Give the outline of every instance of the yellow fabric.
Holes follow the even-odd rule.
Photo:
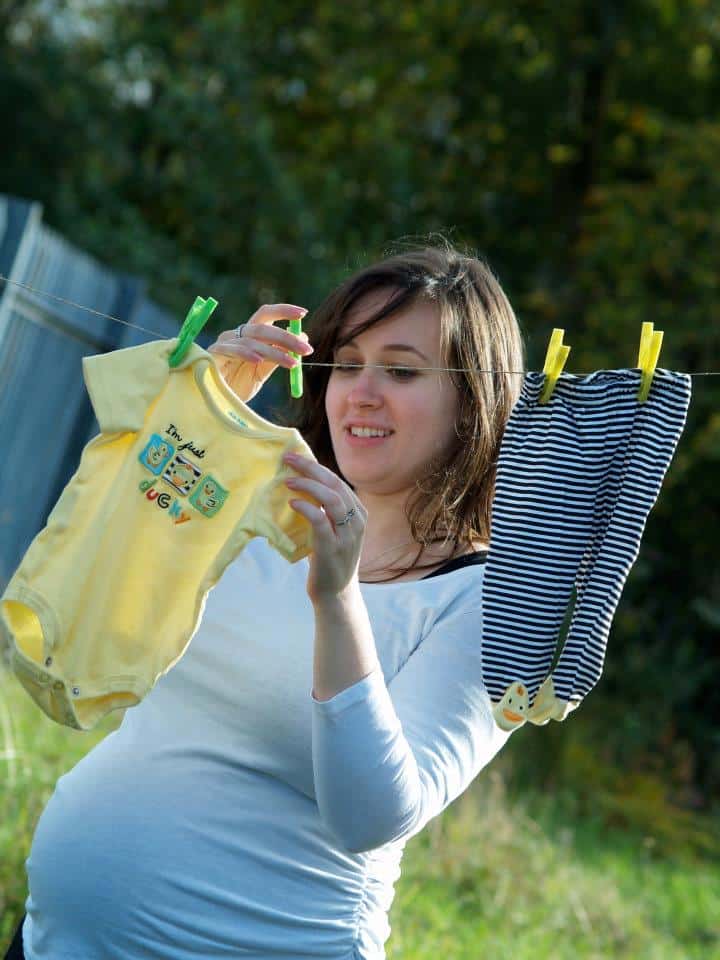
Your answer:
[[[311,552],[312,525],[289,506],[290,494],[283,481],[294,472],[281,462],[287,450],[314,457],[298,431],[269,423],[236,397],[220,377],[212,356],[194,343],[179,366],[171,370],[167,359],[178,341],[165,340],[83,359],[83,374],[101,431],[84,449],[78,469],[64,489],[43,530],[34,539],[0,600],[0,620],[11,641],[13,667],[21,683],[52,720],[81,729],[89,729],[111,710],[136,704],[182,656],[200,622],[205,598],[226,567],[253,537],[262,536],[292,564]]]

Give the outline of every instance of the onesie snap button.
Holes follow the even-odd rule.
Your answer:
[[[80,693],[80,689],[77,687],[73,687],[72,690],[73,695],[78,696]]]
[[[52,657],[47,657],[45,661],[45,666],[49,667],[52,663]]]

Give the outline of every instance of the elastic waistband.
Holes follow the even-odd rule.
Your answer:
[[[577,404],[588,405],[607,403],[609,393],[623,399],[636,399],[640,387],[642,371],[638,368],[629,368],[614,370],[601,370],[585,375],[562,373],[556,382],[548,406],[557,397]],[[657,396],[656,386],[660,388],[663,400],[670,397],[682,403],[686,401],[691,391],[691,378],[689,374],[656,368],[648,401]],[[535,403],[544,386],[546,377],[543,372],[531,371],[525,375],[520,397],[526,402]]]

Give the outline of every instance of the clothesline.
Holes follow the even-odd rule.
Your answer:
[[[71,300],[44,291],[22,282],[14,280],[0,274],[0,280],[28,290],[38,295],[95,315],[127,326],[163,339],[167,339],[166,335],[134,323],[77,303]],[[453,372],[507,373],[525,376],[528,371],[470,369],[465,368],[429,367],[419,367],[413,366],[412,369],[420,371]],[[341,365],[334,363],[302,360],[302,367],[317,367],[354,366],[352,364],[345,363]],[[687,375],[693,377],[720,375],[720,371],[688,373]],[[386,364],[369,364],[369,366],[385,368]],[[394,367],[400,367],[404,365],[393,364]]]

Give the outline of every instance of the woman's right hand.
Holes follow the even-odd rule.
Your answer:
[[[301,318],[307,313],[307,309],[291,304],[265,304],[259,308],[241,328],[241,336],[233,329],[220,333],[217,340],[206,349],[216,357],[218,369],[231,390],[244,402],[251,401],[279,364],[289,369],[301,362],[289,356],[290,352],[306,356],[314,352],[305,333],[298,336],[285,329],[273,326],[277,321]]]

